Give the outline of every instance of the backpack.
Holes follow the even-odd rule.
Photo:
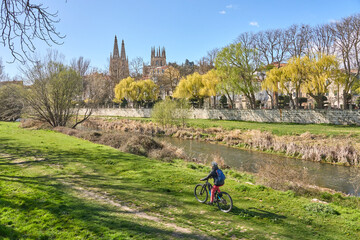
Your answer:
[[[224,174],[221,169],[217,169],[216,171],[217,175],[217,182],[220,183],[224,183],[224,181],[226,178]]]

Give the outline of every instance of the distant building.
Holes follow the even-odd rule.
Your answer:
[[[126,56],[125,49],[124,40],[122,40],[121,51],[121,55],[119,55],[119,52],[117,38],[115,35],[113,54],[110,54],[110,63],[109,72],[111,77],[120,80],[130,76],[129,72],[129,68],[128,59]]]
[[[143,78],[151,79],[156,82],[157,82],[158,78],[164,73],[165,69],[167,69],[168,68],[166,60],[166,52],[164,46],[160,52],[160,47],[156,50],[154,46],[151,50],[151,60],[150,65],[146,66],[145,64],[143,67]]]

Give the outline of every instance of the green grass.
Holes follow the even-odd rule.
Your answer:
[[[251,130],[255,129],[263,131],[267,131],[279,136],[288,135],[298,135],[306,132],[310,132],[311,134],[331,136],[350,135],[353,137],[360,137],[360,127],[358,126],[335,125],[325,124],[306,124],[284,123],[270,123],[252,122],[225,120],[197,119],[187,119],[187,126],[201,128],[206,129],[204,128],[220,127],[229,130],[239,129],[242,130]],[[127,119],[143,121],[145,122],[154,121],[152,118],[136,118],[114,117],[106,117],[109,119]]]
[[[360,219],[359,199],[352,197],[345,198],[340,195],[323,194],[323,200],[331,202],[325,209],[311,203],[311,198],[295,195],[292,191],[280,192],[262,186],[245,184],[253,180],[252,176],[230,170],[225,171],[227,176],[226,185],[221,189],[231,194],[235,205],[233,211],[227,214],[220,212],[217,208],[198,203],[193,196],[193,187],[209,172],[209,167],[178,161],[167,163],[121,152],[115,149],[51,131],[20,129],[16,123],[0,123],[0,239],[176,239],[180,236],[186,239],[199,239],[198,235],[214,237],[220,239],[228,239],[232,237],[250,239],[360,239],[360,228],[358,223]],[[157,218],[157,222],[139,216],[111,203],[125,205],[140,212]],[[174,225],[190,230],[191,232],[175,233]]]

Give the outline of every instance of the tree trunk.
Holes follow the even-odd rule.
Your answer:
[[[295,109],[298,110],[299,108],[299,90],[296,90],[295,101]]]
[[[348,107],[348,94],[344,89],[343,94],[343,108],[344,110],[348,109],[349,105]]]
[[[229,93],[226,93],[227,96],[230,101],[231,108],[233,108],[233,101],[230,96]]]
[[[266,92],[269,97],[270,97],[271,103],[271,109],[274,109],[274,93],[272,94],[267,91]]]

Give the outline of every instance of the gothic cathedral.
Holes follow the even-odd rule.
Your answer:
[[[121,55],[119,55],[119,50],[118,46],[117,37],[115,36],[113,53],[111,54],[110,55],[110,65],[109,70],[110,76],[116,79],[120,79],[120,80],[130,76],[129,72],[129,68],[128,59],[126,56],[125,49],[124,40],[122,40],[121,51]]]

